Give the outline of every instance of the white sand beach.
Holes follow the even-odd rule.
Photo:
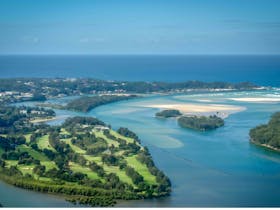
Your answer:
[[[206,115],[207,116],[214,114],[224,118],[228,116],[230,114],[246,110],[246,108],[245,107],[229,105],[213,104],[196,104],[186,103],[182,103],[180,104],[160,104],[144,105],[145,107],[163,109],[176,109],[183,113],[184,114]]]
[[[260,97],[258,98],[254,97],[256,98],[252,97],[245,97],[243,98],[227,98],[230,100],[244,102],[251,102],[266,103],[276,102],[280,102],[280,98],[276,98]]]

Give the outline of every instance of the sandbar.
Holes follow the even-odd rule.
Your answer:
[[[219,116],[224,118],[228,116],[230,114],[246,110],[246,108],[241,106],[228,105],[220,104],[197,104],[185,103],[181,103],[179,104],[160,104],[144,105],[145,107],[163,109],[174,109],[178,110],[184,114],[187,115],[191,114],[192,115],[205,115],[207,116],[215,114]]]
[[[245,98],[227,98],[230,100],[244,102],[263,102],[261,103],[270,102],[280,102],[280,98],[269,98],[265,97],[259,98],[247,97],[243,97]]]

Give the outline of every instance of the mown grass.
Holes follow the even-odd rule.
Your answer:
[[[37,142],[39,149],[43,150],[44,149],[48,149],[54,151],[56,150],[50,145],[49,140],[49,135],[45,135],[43,136],[38,138]]]
[[[28,152],[30,155],[31,156],[35,159],[40,160],[41,164],[41,165],[45,165],[47,170],[51,169],[52,168],[56,168],[56,166],[54,162],[49,160],[44,154],[34,150],[30,147],[25,145],[21,145],[17,147],[21,152]]]
[[[97,164],[101,164],[102,162],[101,157],[99,156],[85,155],[84,154],[85,159],[89,161],[93,161],[97,163]]]
[[[157,184],[156,179],[156,177],[149,172],[148,167],[144,164],[143,164],[137,160],[137,155],[132,155],[134,156],[127,157],[125,158],[129,166],[134,168],[139,174],[143,176],[144,180],[145,181],[149,184]]]
[[[102,179],[96,174],[98,173],[93,172],[90,168],[83,166],[80,165],[73,162],[71,162],[69,163],[70,169],[74,172],[78,172],[86,174],[90,179]]]
[[[71,134],[63,128],[61,128],[60,133],[60,134],[64,134],[69,135]]]
[[[32,134],[27,134],[23,136],[26,138],[26,142],[29,143],[30,143],[30,138]]]
[[[72,149],[73,151],[79,154],[85,154],[86,152],[86,151],[77,146],[73,144],[72,143],[70,138],[66,139],[62,139],[62,141],[63,141],[68,144],[69,144],[69,145]]]
[[[129,143],[133,143],[134,141],[134,139],[120,135],[120,134],[113,130],[110,130],[110,134],[116,137],[117,138],[123,139],[124,140]]]
[[[23,173],[23,175],[29,174],[33,174],[33,168],[36,166],[34,165],[19,165],[17,166],[19,170]]]
[[[17,160],[5,160],[6,164],[7,167],[14,166],[15,166],[19,163],[18,162]]]
[[[31,174],[33,174],[33,171],[34,165],[18,165],[18,161],[16,160],[8,160],[4,161],[6,162],[6,167],[14,166],[18,166],[17,167],[23,174],[24,175],[28,173]]]
[[[135,186],[132,181],[130,177],[126,175],[125,171],[121,170],[120,170],[118,166],[109,166],[105,164],[101,164],[101,165],[104,169],[107,174],[111,173],[115,173],[120,179],[123,182],[125,182],[135,187]]]
[[[103,138],[108,144],[108,146],[114,145],[116,147],[120,146],[118,145],[120,144],[116,141],[108,138],[104,135],[102,131],[94,131],[95,136],[98,137]]]

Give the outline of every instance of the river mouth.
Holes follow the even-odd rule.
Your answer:
[[[112,125],[114,129],[122,126],[127,127],[137,133],[142,141],[149,149],[158,168],[162,170],[172,181],[172,194],[168,197],[158,199],[134,201],[120,201],[116,207],[231,207],[280,206],[279,196],[280,189],[277,185],[280,181],[280,154],[259,148],[249,143],[248,131],[258,124],[266,123],[272,113],[279,110],[279,103],[254,103],[243,100],[228,100],[232,98],[253,98],[271,95],[279,96],[279,92],[268,90],[266,91],[258,91],[209,94],[177,95],[159,96],[143,98],[131,101],[121,102],[101,106],[83,115],[96,117]],[[233,113],[225,119],[225,126],[214,131],[206,132],[199,132],[181,128],[177,124],[175,119],[160,120],[154,117],[157,110],[153,107],[141,107],[140,104],[155,103],[159,101],[181,103],[218,104],[225,104],[231,106],[246,107],[241,112]],[[81,113],[60,110],[56,110],[59,119],[50,122],[50,124],[60,124],[66,117],[80,115]]]

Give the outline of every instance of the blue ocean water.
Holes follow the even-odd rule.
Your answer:
[[[30,56],[9,56],[0,56],[0,77],[4,78],[13,77],[90,77],[100,79],[112,80],[143,81],[167,81],[171,82],[178,81],[196,80],[207,81],[222,81],[235,82],[248,81],[253,82],[259,85],[272,86],[280,86],[280,56],[185,56],[181,55],[175,56],[145,55],[134,56],[130,55],[108,56],[86,56],[82,55],[78,56]]]

